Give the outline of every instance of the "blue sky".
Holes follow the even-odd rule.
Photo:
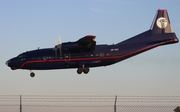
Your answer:
[[[76,0],[73,1],[69,0],[64,1],[60,0],[38,0],[40,1],[32,0],[31,1],[25,0],[0,0],[0,49],[1,53],[0,64],[0,94],[5,95],[17,95],[21,94],[40,95],[88,95],[179,95],[180,91],[179,87],[180,81],[180,44],[169,45],[160,47],[123,61],[114,65],[106,67],[92,68],[88,75],[77,75],[76,69],[66,70],[34,71],[36,75],[34,79],[29,76],[30,72],[27,70],[19,70],[13,71],[4,64],[9,59],[25,51],[39,48],[54,47],[54,40],[57,39],[59,34],[60,34],[62,42],[75,41],[88,34],[92,34],[97,36],[96,38],[97,44],[103,44],[105,43],[110,44],[117,43],[145,31],[149,29],[155,15],[157,9],[161,8],[168,10],[172,28],[178,38],[180,35],[180,6],[179,8],[180,0],[174,0],[168,1],[162,0],[135,0],[90,0],[92,1]]]

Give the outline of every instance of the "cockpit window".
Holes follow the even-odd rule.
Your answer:
[[[24,53],[17,56],[20,58],[25,58],[26,56]]]

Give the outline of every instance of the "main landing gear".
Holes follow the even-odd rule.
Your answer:
[[[84,74],[88,74],[90,70],[90,68],[88,67],[81,66],[83,67],[79,67],[77,70],[77,73],[80,74],[82,74],[83,71]],[[30,70],[30,71],[30,75],[32,78],[35,77],[35,73],[31,71],[33,70]]]
[[[31,73],[30,74],[31,77],[35,77],[35,73],[30,70]]]
[[[80,67],[77,69],[77,73],[80,74],[83,72],[85,73],[83,74],[87,74],[90,70],[90,68],[88,67],[81,66],[83,67]]]

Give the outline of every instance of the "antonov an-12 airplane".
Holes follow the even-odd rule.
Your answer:
[[[96,36],[92,35],[88,35],[74,42],[69,42],[61,43],[52,48],[40,49],[25,52],[7,61],[6,64],[8,66],[13,70],[18,69],[26,69],[31,71],[30,76],[34,78],[35,74],[32,70],[41,70],[60,69],[64,69],[77,68],[77,73],[79,74],[83,73],[87,74],[90,70],[91,67],[107,66],[108,65],[114,64],[123,60],[131,57],[146,51],[159,46],[164,45],[176,43],[179,41],[175,33],[172,32],[170,22],[168,15],[167,10],[158,9],[156,14],[151,26],[150,29],[144,32],[133,37],[113,45],[96,45],[96,41],[94,40]]]

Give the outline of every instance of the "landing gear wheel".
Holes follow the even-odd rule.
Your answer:
[[[85,73],[83,74],[87,74],[90,70],[89,67],[85,67],[83,71]]]
[[[80,66],[77,70],[77,73],[80,74],[83,72],[83,68],[81,67]]]
[[[33,73],[32,71],[30,74],[31,77],[34,77],[35,75],[34,71]]]

